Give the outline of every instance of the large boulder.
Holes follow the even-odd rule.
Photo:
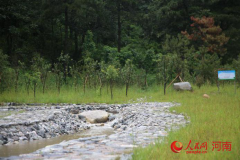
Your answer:
[[[86,111],[79,114],[84,117],[85,117],[88,122],[93,123],[103,123],[108,121],[109,113],[105,111],[99,110],[96,110],[92,111]]]
[[[188,82],[181,82],[177,83],[173,83],[175,84],[173,86],[175,90],[186,90],[191,91],[192,89],[191,84]]]

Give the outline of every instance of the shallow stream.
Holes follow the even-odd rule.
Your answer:
[[[46,139],[37,140],[33,141],[26,141],[20,142],[16,144],[6,145],[0,145],[0,157],[4,157],[15,156],[22,154],[32,153],[33,152],[37,150],[45,147],[49,145],[58,144],[62,142],[62,141],[66,141],[79,138],[96,136],[101,135],[110,135],[114,133],[114,129],[112,127],[106,126],[95,126],[88,130],[85,130],[78,133],[66,135],[62,135],[57,137]]]

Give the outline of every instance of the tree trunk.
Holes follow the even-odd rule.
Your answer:
[[[164,84],[164,95],[166,95],[166,81]]]
[[[113,99],[113,83],[111,79],[110,83],[110,87],[111,95],[111,99]]]
[[[76,61],[77,61],[79,57],[78,53],[79,55],[78,50],[78,34],[76,30],[74,35],[75,49],[75,56],[74,56]]]
[[[129,83],[127,81],[126,86],[126,98],[128,94],[128,91]]]
[[[102,83],[101,76],[99,74],[99,78],[100,90],[100,95],[101,97],[102,87]]]
[[[84,95],[85,93],[86,85],[88,77],[87,75],[84,79]]]
[[[60,95],[60,83],[58,86],[58,92]]]
[[[64,70],[64,83],[67,84],[67,78],[68,66],[65,61]]]
[[[81,44],[79,52],[79,59],[82,60],[82,57],[83,48],[82,47],[85,40],[85,33],[83,33],[81,39]],[[82,66],[84,63],[85,62],[81,61]]]
[[[45,93],[45,89],[47,76],[47,73],[46,73],[43,78],[42,85],[43,83],[43,89],[42,87],[43,91],[43,95]]]
[[[7,53],[11,56],[12,56],[13,44],[13,39],[11,34],[10,33],[7,37]]]
[[[117,10],[118,24],[118,52],[122,51],[121,50],[121,14],[120,16],[121,12],[121,5],[120,7],[121,3],[121,0],[118,0],[117,3]]]
[[[75,92],[77,92],[77,90],[78,78],[75,78],[75,83],[74,88],[75,86]]]
[[[145,78],[144,83],[145,87],[147,87],[147,70],[145,70],[145,76],[144,80]]]
[[[59,27],[60,31],[60,35],[61,43],[61,48],[63,45],[63,39],[62,30],[62,26],[60,25]]]
[[[185,59],[185,55],[183,51],[182,55],[181,60],[182,58],[182,72],[181,70],[182,74],[182,77],[181,77],[184,82],[185,72],[184,74],[185,70],[185,64],[184,63]]]
[[[84,93],[85,95],[85,89],[86,85],[85,84],[85,79],[83,85]]]
[[[69,36],[70,40],[73,40],[73,30],[71,26],[72,25],[69,26],[70,34]]]
[[[43,95],[45,92],[46,80],[47,79],[44,79],[43,86]]]
[[[51,38],[51,48],[52,46],[51,50],[52,48],[52,52],[55,56],[54,52],[55,54],[54,40],[54,29],[53,20],[52,18],[51,25],[51,33],[52,31]]]
[[[43,84],[43,89],[42,87],[43,91],[43,95],[45,92],[45,81]]]
[[[28,95],[29,95],[29,90],[30,84],[30,80],[27,80],[26,87]]]
[[[38,84],[34,83],[34,97],[35,99],[36,91],[36,85]]]
[[[163,69],[164,83],[164,96],[166,93],[166,82],[167,84],[166,79],[166,68],[165,57],[163,57]]]
[[[15,77],[16,75],[15,79],[16,77],[15,82],[15,93],[17,93],[18,87],[19,73],[18,69],[15,70]]]
[[[68,6],[66,6],[65,9],[65,32],[64,47],[64,54],[66,55],[68,52]]]
[[[61,81],[61,77],[62,76],[58,75],[58,93],[60,94]]]

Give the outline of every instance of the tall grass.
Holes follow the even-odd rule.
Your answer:
[[[85,94],[82,88],[78,88],[76,92],[73,87],[67,86],[62,86],[60,93],[55,89],[46,90],[44,94],[38,88],[35,99],[32,90],[28,96],[27,92],[23,89],[25,88],[20,89],[16,94],[14,90],[8,91],[3,92],[5,93],[0,94],[0,102],[7,102],[30,103],[78,103],[76,104],[83,103],[108,103],[106,104],[115,103],[128,103],[131,99],[131,102],[139,98],[144,97],[148,101],[161,101],[164,99],[163,90],[162,86],[152,86],[145,90],[143,90],[136,86],[130,87],[128,92],[128,96],[126,98],[125,91],[125,87],[114,86],[113,91],[113,99],[111,99],[110,87],[103,87],[101,95],[99,89],[91,88],[87,88]],[[172,93],[172,89],[168,90]]]

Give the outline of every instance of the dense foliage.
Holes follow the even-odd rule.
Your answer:
[[[134,1],[130,0],[63,0],[59,1],[53,0],[0,0],[0,83],[1,91],[14,89],[17,93],[19,86],[24,86],[27,92],[32,89],[35,96],[36,90],[40,90],[44,93],[46,89],[55,88],[60,94],[62,85],[72,86],[76,91],[82,86],[84,94],[87,87],[94,88],[101,94],[102,85],[109,85],[111,94],[115,85],[125,85],[127,95],[130,85],[134,84],[144,89],[153,83],[166,85],[174,79],[177,75],[181,75],[183,80],[195,83],[199,86],[207,82],[216,83],[216,74],[218,69],[236,69],[238,74],[240,61],[238,57],[240,40],[240,2],[232,0],[211,0],[207,1],[185,0],[155,0],[151,1],[143,0]]]

